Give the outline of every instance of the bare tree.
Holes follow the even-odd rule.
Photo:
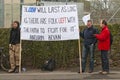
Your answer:
[[[120,0],[92,0],[90,1],[91,5],[90,7],[91,9],[90,10],[92,19],[93,19],[95,23],[98,23],[100,19],[104,19],[109,20],[113,14],[117,11],[120,6]],[[120,21],[120,15],[116,16],[119,18]],[[120,14],[119,11],[118,14]]]

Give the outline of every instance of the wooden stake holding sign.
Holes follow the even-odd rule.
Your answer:
[[[22,70],[21,63],[22,59],[20,58],[22,58],[21,53],[22,55],[22,40],[20,38],[20,50],[19,63],[19,73],[21,73],[21,68]]]
[[[81,64],[82,60],[81,58],[82,58],[81,54],[82,56],[81,51],[81,47],[80,40],[79,38],[78,42],[79,54],[79,65],[80,63],[79,70],[81,74],[82,72],[82,62]]]
[[[21,33],[21,29],[20,31],[20,50],[19,63],[19,73],[21,73],[21,69],[22,69],[21,65],[22,61],[22,46]]]

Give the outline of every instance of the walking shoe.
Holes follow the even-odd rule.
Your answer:
[[[15,71],[15,73],[19,73],[19,66],[16,66]]]
[[[8,73],[14,73],[15,71],[15,69],[10,69],[9,68]]]
[[[102,74],[103,71],[99,71],[99,74]]]
[[[105,75],[109,73],[110,72],[104,71],[103,70],[102,74]]]
[[[92,73],[94,71],[92,70],[91,70],[87,73]]]
[[[83,74],[85,71],[82,71]],[[80,72],[81,71],[77,72],[80,73]]]

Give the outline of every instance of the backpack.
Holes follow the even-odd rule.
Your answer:
[[[45,62],[42,67],[41,69],[44,70],[49,71],[53,71],[55,68],[55,60],[51,58],[52,59],[50,59],[46,61]]]
[[[110,47],[112,45],[113,41],[113,36],[110,30]]]

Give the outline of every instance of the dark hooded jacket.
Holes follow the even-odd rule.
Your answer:
[[[15,45],[20,43],[20,28],[18,26],[16,29],[12,28],[10,32],[10,39],[9,44],[11,44]]]
[[[97,34],[98,32],[98,31],[95,27],[91,26],[90,28],[86,28],[82,31],[84,32],[80,32],[80,36],[84,39],[84,45],[89,45],[94,44],[98,41],[97,40],[93,35],[93,34]]]

